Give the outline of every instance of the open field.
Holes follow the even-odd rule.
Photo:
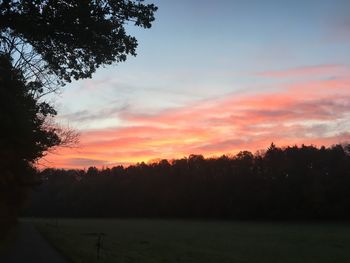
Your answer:
[[[212,221],[197,221],[134,219],[35,219],[35,223],[40,232],[55,246],[63,253],[75,262],[115,262],[125,263],[140,262],[144,263],[159,262],[184,262],[188,263],[195,262],[250,262],[268,263],[277,262],[319,262],[350,262],[350,225],[333,223],[316,224],[306,223],[271,223]],[[97,261],[97,252],[96,247],[97,237],[95,233],[106,233],[103,239],[101,252],[99,261]]]

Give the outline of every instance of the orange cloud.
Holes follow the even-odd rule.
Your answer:
[[[249,150],[253,151],[266,148],[272,141],[279,145],[305,144],[326,145],[342,142],[349,141],[350,119],[350,79],[346,77],[331,79],[303,81],[286,84],[278,91],[260,94],[233,94],[219,99],[207,100],[191,104],[184,107],[164,110],[160,112],[151,114],[126,111],[114,112],[129,126],[95,130],[82,131],[80,149],[60,149],[57,154],[51,154],[46,157],[46,165],[58,167],[73,168],[83,168],[91,165],[102,166],[111,166],[122,163],[127,164],[159,158],[165,158],[169,159],[182,157],[191,154],[202,154],[206,156],[220,155],[227,153],[234,153],[240,150]],[[44,159],[40,162],[45,164]]]

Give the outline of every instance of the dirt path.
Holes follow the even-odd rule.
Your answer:
[[[16,237],[13,243],[9,249],[7,254],[4,258],[0,258],[0,262],[7,263],[47,263],[67,263],[67,261],[45,240],[30,222],[21,221],[18,225],[16,233]]]

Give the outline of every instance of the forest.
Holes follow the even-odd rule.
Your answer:
[[[224,155],[217,158],[205,158],[200,154],[169,161],[164,160],[148,163],[140,163],[126,167],[121,166],[99,169],[91,166],[86,170],[45,169],[39,173],[32,198],[22,213],[27,216],[48,217],[126,217],[201,218],[267,220],[350,220],[350,145],[334,145],[330,147],[298,146],[278,147],[272,143],[268,149],[253,154],[248,151],[242,151],[233,156]]]

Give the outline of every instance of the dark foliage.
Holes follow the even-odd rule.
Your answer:
[[[127,22],[145,28],[149,28],[154,19],[154,12],[158,9],[152,4],[144,5],[142,0],[92,0],[88,1],[74,0],[46,0],[42,1],[34,0],[0,0],[0,121],[1,125],[0,150],[0,163],[2,170],[0,177],[0,219],[14,214],[28,189],[26,186],[32,185],[35,172],[34,162],[44,155],[46,151],[56,146],[69,146],[77,142],[77,134],[73,131],[61,128],[46,121],[57,113],[50,104],[43,101],[43,96],[58,89],[59,85],[72,80],[90,77],[99,66],[124,61],[129,54],[136,55],[135,51],[137,44],[136,39],[126,33],[125,28]]]
[[[308,146],[279,148],[272,144],[264,154],[254,155],[248,151],[242,152],[231,158],[225,156],[207,159],[200,155],[192,155],[187,158],[171,161],[163,160],[157,163],[148,164],[142,163],[125,168],[121,166],[99,170],[93,167],[86,170],[65,170],[47,169],[41,172],[43,183],[34,194],[33,207],[25,214],[39,216],[78,216],[101,217],[191,217],[247,219],[350,219],[350,146],[337,145],[330,148]]]
[[[13,215],[15,211],[5,212],[6,208],[16,210],[18,204],[23,198],[24,193],[23,188],[33,183],[33,177],[36,171],[33,165],[35,161],[41,157],[46,150],[61,143],[59,136],[54,128],[47,127],[46,123],[46,119],[55,115],[55,110],[48,104],[44,102],[40,102],[33,98],[31,91],[34,88],[40,88],[40,83],[33,82],[25,83],[22,73],[12,67],[10,58],[4,55],[0,55],[0,121],[1,125],[0,134],[0,166],[2,167],[0,178],[0,214],[9,214]]]
[[[91,77],[91,75],[99,66],[116,62],[125,61],[127,55],[136,55],[137,40],[126,33],[125,26],[128,22],[144,28],[150,28],[154,18],[154,13],[158,8],[152,4],[143,4],[143,0],[99,0],[95,1],[69,0],[47,0],[43,1],[31,0],[20,1],[4,0],[0,2],[0,42],[11,42],[11,37],[15,36],[31,47],[35,53],[39,54],[51,73],[66,81],[70,82],[72,78],[77,79]]]

